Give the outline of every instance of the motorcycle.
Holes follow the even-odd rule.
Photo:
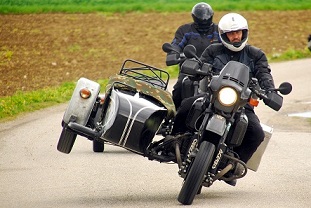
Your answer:
[[[126,60],[123,64],[119,73],[111,77],[106,88],[105,96],[99,96],[100,89],[99,84],[82,77],[77,84],[62,120],[62,131],[56,148],[61,152],[69,154],[75,142],[77,134],[101,143],[107,142],[126,149],[132,152],[159,162],[173,162],[178,165],[179,175],[184,181],[177,200],[183,204],[192,204],[196,194],[200,194],[202,186],[209,187],[218,180],[229,180],[242,178],[246,175],[248,167],[232,149],[241,144],[247,125],[247,118],[243,111],[244,107],[247,103],[258,104],[258,99],[263,99],[268,106],[275,110],[280,110],[284,98],[276,93],[268,93],[259,87],[257,79],[253,79],[249,83],[249,70],[247,66],[237,62],[229,62],[222,70],[219,75],[213,75],[210,65],[201,63],[199,59],[195,54],[195,48],[190,46],[185,48],[184,52],[187,58],[181,68],[182,72],[195,78],[209,77],[211,81],[208,86],[209,90],[202,99],[196,100],[193,104],[186,121],[190,131],[179,135],[169,135],[156,141],[155,136],[164,120],[174,118],[176,112],[170,93],[166,90],[169,79],[169,74],[163,70],[134,60]],[[269,89],[269,91],[278,91],[284,95],[289,94],[291,90],[291,84],[284,82],[276,89]],[[238,174],[228,176],[228,172],[235,172],[238,163],[245,169]],[[135,66],[126,67],[127,64],[134,64]]]

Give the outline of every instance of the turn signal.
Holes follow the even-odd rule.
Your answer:
[[[250,98],[249,102],[251,106],[257,107],[259,103],[260,102],[256,99],[252,98]]]
[[[98,97],[100,97],[100,103],[101,105],[104,104],[105,100],[105,94],[102,95]]]
[[[80,96],[84,99],[88,99],[91,95],[91,91],[88,89],[86,88],[84,88],[80,90]]]

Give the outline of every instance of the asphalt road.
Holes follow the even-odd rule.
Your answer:
[[[56,146],[61,130],[61,121],[66,105],[61,105],[32,113],[10,122],[0,124],[0,207],[6,208],[17,207],[114,207],[180,207],[177,197],[181,187],[182,180],[177,173],[177,165],[159,163],[129,152],[118,147],[106,146],[105,153],[92,153],[92,142],[79,136],[71,153],[67,155],[57,151]],[[248,176],[238,181],[237,187],[232,187],[222,182],[215,182],[211,188],[203,188],[201,194],[196,197],[191,207],[266,207],[311,207],[311,125],[306,118],[288,117],[287,115],[291,113],[311,111],[311,86],[310,73],[311,59],[271,64],[276,85],[278,85],[283,81],[290,81],[293,85],[293,92],[284,98],[284,106],[279,112],[275,112],[262,104],[256,111],[262,122],[274,127],[274,133],[257,172],[249,171]]]

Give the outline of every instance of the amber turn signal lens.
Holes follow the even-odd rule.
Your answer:
[[[252,98],[250,98],[249,102],[251,106],[257,107],[259,103],[260,102],[256,99]]]
[[[105,95],[106,94],[100,96],[100,104],[104,104],[105,100]]]
[[[88,89],[86,88],[84,88],[80,90],[80,96],[84,99],[88,99],[91,95],[91,91]]]

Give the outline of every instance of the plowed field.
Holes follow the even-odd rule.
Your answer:
[[[162,43],[171,41],[178,26],[191,21],[190,13],[128,13],[111,15],[97,14],[45,14],[23,15],[0,15],[0,96],[11,95],[18,90],[27,91],[44,88],[50,86],[56,86],[65,81],[75,81],[81,76],[96,80],[106,78],[119,71],[121,65],[124,60],[129,58],[148,63],[161,68],[165,67],[165,54],[161,49]],[[290,48],[295,49],[302,49],[306,47],[307,37],[311,31],[311,10],[306,11],[279,11],[239,12],[248,19],[250,30],[249,43],[261,48],[268,54],[277,54]],[[224,12],[215,12],[214,19],[217,23]]]

